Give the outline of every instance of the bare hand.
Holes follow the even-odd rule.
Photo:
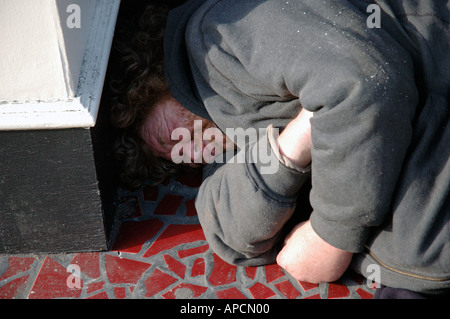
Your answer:
[[[314,232],[309,221],[297,225],[289,235],[285,238],[285,245],[277,257],[277,262],[279,266],[283,268],[292,275],[295,279],[312,283],[330,282],[338,280],[348,267],[352,258],[352,253],[339,249],[327,243]]]
[[[278,141],[280,152],[292,162],[299,167],[306,167],[311,161],[311,150],[312,146],[311,133],[311,128],[310,119],[313,115],[313,113],[306,110],[307,109],[303,109],[296,118],[290,122],[279,136]]]

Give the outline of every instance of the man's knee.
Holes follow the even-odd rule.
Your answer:
[[[233,240],[227,241],[215,236],[214,240],[209,240],[210,247],[217,255],[230,264],[242,266],[256,266],[274,263],[276,261],[276,257],[280,249],[281,249],[279,241],[276,239],[257,241],[247,239],[244,237],[235,237]]]

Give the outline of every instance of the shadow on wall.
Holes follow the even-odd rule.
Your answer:
[[[114,144],[120,133],[117,129],[112,126],[110,119],[110,112],[113,95],[110,86],[111,82],[119,72],[119,58],[113,43],[110,54],[99,111],[95,127],[91,128],[91,133],[95,155],[97,176],[102,201],[107,238],[110,239],[112,226],[114,221],[114,209],[113,205],[119,184],[119,164],[115,158],[114,149]],[[142,0],[128,0],[121,2],[116,25],[116,34],[122,27],[132,25],[137,20],[137,16],[143,12],[145,7],[150,4],[163,4],[172,7],[176,7],[186,1],[176,0],[163,1],[161,0],[154,1]]]

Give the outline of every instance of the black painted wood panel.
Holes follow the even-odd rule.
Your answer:
[[[82,128],[75,129],[22,131],[0,131],[0,253],[11,253],[46,252],[50,253],[103,250],[107,248],[101,201],[97,182],[90,130]]]

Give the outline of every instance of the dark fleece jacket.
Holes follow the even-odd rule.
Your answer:
[[[165,46],[165,69],[172,93],[179,102],[194,113],[214,121],[220,129],[283,127],[304,108],[315,113],[311,121],[313,140],[310,201],[312,208],[311,223],[318,235],[333,246],[355,253],[353,266],[364,275],[371,277],[374,263],[380,270],[378,278],[384,285],[424,292],[437,292],[450,287],[450,127],[449,122],[450,62],[449,4],[445,1],[379,1],[381,28],[368,28],[368,1],[314,0],[293,1],[279,0],[192,0],[171,12],[167,26]],[[205,178],[196,201],[199,218],[211,247],[228,262],[244,265],[254,265],[274,262],[284,225],[292,216],[296,207],[304,204],[298,200],[299,191],[310,173],[293,169],[281,163],[275,173],[265,174],[261,171],[268,165],[255,158],[255,149],[271,149],[270,135],[261,134],[256,141],[240,147],[246,160],[212,164],[205,168]]]

